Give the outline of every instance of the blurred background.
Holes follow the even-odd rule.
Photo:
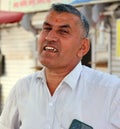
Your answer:
[[[44,18],[47,13],[47,11],[52,3],[68,3],[73,5],[84,14],[87,18],[89,22],[90,26],[90,32],[89,36],[91,43],[91,48],[87,55],[83,58],[82,63],[87,66],[96,69],[112,74],[114,74],[120,77],[120,0],[0,0],[0,114],[1,112],[7,97],[12,87],[13,87],[17,80],[34,72],[42,69],[42,67],[38,60],[37,51],[37,42],[38,38]]]

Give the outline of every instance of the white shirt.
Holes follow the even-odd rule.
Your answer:
[[[58,87],[55,92],[53,96],[51,96],[46,84],[44,72],[44,69],[41,71],[35,73],[18,81],[14,88],[12,89],[2,113],[0,120],[0,129],[69,129],[71,123],[74,118],[85,123],[91,126],[95,129],[120,129],[120,79],[114,76],[94,70],[85,66],[82,66],[80,62],[63,80]]]

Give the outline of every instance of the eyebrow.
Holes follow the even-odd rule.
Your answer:
[[[70,25],[68,24],[63,24],[65,25],[60,25],[59,28],[67,28],[71,29]],[[49,26],[53,26],[49,23],[47,22],[44,22],[43,25]]]
[[[66,28],[71,29],[70,25],[68,24],[64,24],[66,25],[62,25],[58,28]]]
[[[50,26],[50,25],[48,22],[44,22],[43,25],[47,25]]]

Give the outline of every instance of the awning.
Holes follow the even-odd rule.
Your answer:
[[[11,23],[19,22],[22,18],[24,14],[25,13],[17,12],[12,12],[4,11],[0,11],[0,24]]]

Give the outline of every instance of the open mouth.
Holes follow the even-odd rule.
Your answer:
[[[56,49],[56,48],[48,46],[44,47],[44,49],[45,51],[54,52],[54,53],[59,51]]]

